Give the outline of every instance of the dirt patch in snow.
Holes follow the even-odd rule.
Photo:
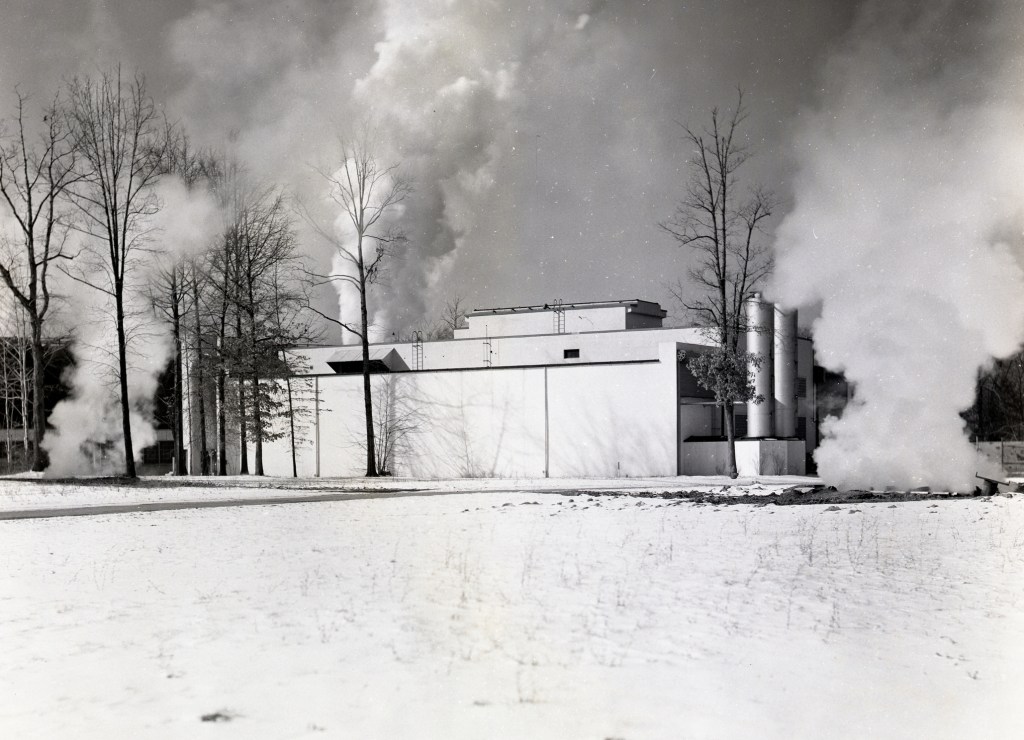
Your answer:
[[[562,491],[563,496],[581,496],[596,497],[619,496],[688,501],[699,504],[730,505],[744,504],[748,505],[765,506],[770,504],[778,506],[825,505],[867,503],[888,503],[914,501],[953,501],[978,497],[984,499],[992,498],[978,494],[953,494],[945,492],[913,491],[874,491],[852,490],[841,491],[831,487],[803,487],[768,493],[733,493],[727,487],[720,491],[698,491],[694,490],[653,492],[633,491]],[[1002,493],[996,495],[1010,497],[1011,493]]]

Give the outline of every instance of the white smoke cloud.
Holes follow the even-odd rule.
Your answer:
[[[389,304],[375,319],[386,332],[409,329],[438,312],[456,291],[474,306],[637,295],[667,302],[670,275],[686,275],[688,256],[668,243],[656,225],[674,209],[687,150],[681,145],[676,120],[702,120],[711,107],[728,105],[739,83],[751,94],[750,132],[757,134],[754,181],[785,182],[789,166],[776,144],[805,94],[805,74],[851,14],[847,7],[792,1],[759,5],[740,0],[680,5],[676,0],[618,3],[596,0],[496,4],[488,0],[356,0],[327,4],[314,0],[220,0],[183,11],[162,35],[168,57],[161,69],[175,72],[169,106],[201,142],[230,150],[259,179],[284,185],[312,207],[324,190],[309,165],[330,171],[339,163],[328,156],[338,137],[353,133],[366,118],[376,122],[387,148],[379,153],[402,164],[416,185],[403,225],[411,241],[407,258],[393,262],[386,283],[377,287],[371,305]],[[323,242],[301,232],[300,239],[321,274],[329,271],[332,255]],[[324,313],[335,311],[336,297],[323,289],[315,301]]]
[[[118,381],[116,338],[112,301],[108,295],[80,285],[73,298],[71,309],[76,318],[71,348],[75,364],[67,370],[63,379],[70,390],[69,397],[57,404],[47,421],[53,428],[46,435],[42,444],[51,458],[46,475],[111,475],[124,473],[124,442]],[[157,438],[152,415],[152,405],[160,374],[166,366],[171,350],[166,331],[156,323],[138,295],[130,301],[130,329],[128,386],[133,452],[138,462],[142,449],[155,443]]]
[[[207,188],[200,186],[189,188],[181,178],[176,176],[162,177],[154,189],[156,196],[160,203],[160,209],[152,219],[153,237],[158,253],[167,257],[180,258],[196,255],[209,247],[211,240],[219,234],[224,222],[224,214],[214,195]]]
[[[773,292],[781,303],[821,311],[812,328],[819,363],[846,376],[855,386],[854,400],[840,418],[823,423],[824,441],[815,456],[821,476],[829,483],[844,487],[929,486],[949,490],[970,489],[976,470],[990,470],[968,441],[960,412],[972,405],[977,371],[996,358],[1013,353],[1024,339],[1024,274],[1021,269],[1024,192],[1024,97],[1019,82],[1024,56],[1008,29],[1022,28],[1022,10],[1007,4],[990,16],[965,19],[957,4],[941,3],[896,10],[888,4],[867,3],[846,49],[831,60],[824,76],[824,96],[818,109],[808,115],[796,136],[799,165],[794,208],[777,229],[778,266]]]
[[[382,4],[386,35],[376,46],[377,60],[365,76],[355,82],[354,96],[357,106],[372,112],[383,151],[378,154],[385,163],[399,163],[417,188],[405,216],[415,239],[413,255],[392,265],[390,282],[401,286],[403,293],[419,297],[419,301],[382,305],[373,322],[382,325],[408,324],[410,317],[394,316],[395,310],[410,309],[423,313],[422,297],[430,284],[440,284],[453,261],[451,254],[464,246],[464,238],[475,226],[474,214],[482,197],[494,186],[522,99],[518,86],[519,63],[535,26],[512,11],[509,26],[494,25],[494,7],[487,3],[466,2],[459,4],[456,13],[448,0],[431,0],[413,5],[391,0]]]
[[[126,289],[126,314],[128,385],[133,453],[138,463],[144,448],[157,442],[153,405],[160,377],[168,365],[173,350],[169,326],[153,309],[152,298],[160,292],[161,272],[179,260],[200,253],[221,231],[224,217],[213,195],[203,188],[188,188],[179,177],[163,177],[153,189],[161,208],[143,227],[148,239],[145,252],[136,252],[128,276],[131,283]],[[55,407],[48,421],[53,428],[42,442],[50,457],[49,475],[110,475],[124,473],[124,441],[119,390],[116,329],[113,301],[109,295],[79,283],[66,283],[67,310],[72,331],[71,351],[75,361],[63,377],[71,393]],[[104,284],[105,275],[99,269],[83,277],[94,284]]]

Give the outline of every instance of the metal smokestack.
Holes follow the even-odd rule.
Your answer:
[[[775,437],[795,437],[797,432],[797,314],[795,310],[785,311],[776,306],[774,310],[774,413]]]
[[[746,352],[759,355],[762,359],[761,368],[753,368],[755,394],[763,397],[763,403],[747,402],[747,438],[762,438],[775,436],[773,415],[775,405],[772,400],[774,395],[773,369],[774,305],[762,300],[760,293],[755,293],[746,303],[747,326],[746,341]]]

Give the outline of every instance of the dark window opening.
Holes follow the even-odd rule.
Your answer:
[[[735,423],[735,428],[734,433],[736,437],[744,437],[747,435],[748,421],[748,417],[745,415],[737,415],[734,417]]]
[[[163,464],[169,464],[173,462],[174,452],[174,443],[170,440],[163,440],[154,445],[144,448],[142,452],[143,456],[143,463],[148,465]]]
[[[805,438],[807,430],[807,421],[806,417],[800,416],[797,420],[796,436],[799,438]]]
[[[798,377],[796,383],[797,381],[797,398],[807,398],[807,379],[802,377]]]
[[[580,349],[565,349],[563,353],[563,359],[575,359],[580,357]]]

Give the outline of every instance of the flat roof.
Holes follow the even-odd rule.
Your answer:
[[[587,302],[555,302],[537,305],[475,309],[467,314],[467,317],[504,314],[511,314],[533,312],[552,311],[558,308],[565,309],[584,309],[618,307],[634,308],[634,312],[654,316],[665,317],[668,313],[656,302],[639,299],[625,299],[621,300],[591,301]]]

